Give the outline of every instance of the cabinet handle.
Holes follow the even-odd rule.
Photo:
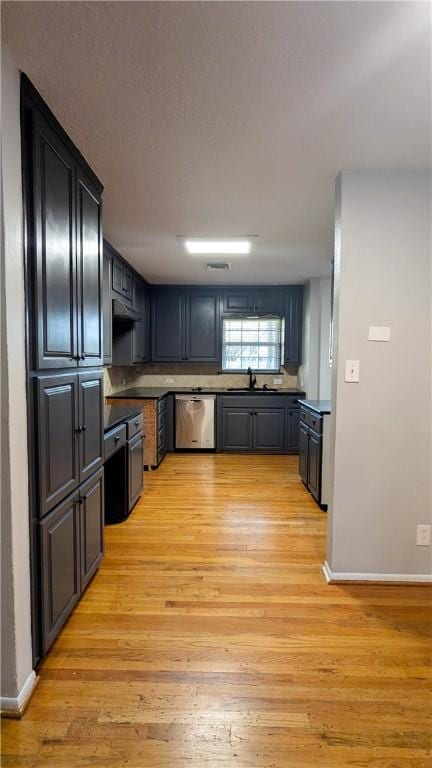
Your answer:
[[[114,438],[114,441],[117,442],[120,440],[120,436],[118,435],[117,434]]]
[[[81,433],[82,429],[81,427],[77,427],[75,431],[77,432],[75,433]]]
[[[73,359],[77,361],[80,359],[80,355],[76,355],[71,359]]]
[[[139,421],[137,421],[139,420],[135,421],[135,426],[138,427],[139,425]]]
[[[81,428],[83,432],[86,431],[86,426],[85,424],[81,426],[83,427]]]
[[[85,360],[86,356],[83,352],[80,357],[81,360]]]

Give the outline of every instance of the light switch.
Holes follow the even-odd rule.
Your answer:
[[[370,326],[369,329],[368,340],[370,341],[389,342],[391,338],[391,328],[386,326]]]
[[[359,376],[360,360],[346,360],[345,373],[345,382],[355,383],[359,382]]]

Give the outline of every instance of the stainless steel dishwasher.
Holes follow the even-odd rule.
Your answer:
[[[177,449],[215,449],[215,404],[216,396],[212,394],[199,395],[183,394],[176,394],[175,399],[175,445]]]

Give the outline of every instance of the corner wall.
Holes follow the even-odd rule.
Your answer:
[[[1,592],[1,638],[2,650],[1,685],[1,710],[18,711],[35,683],[35,675],[32,669],[29,520],[27,444],[24,285],[21,159],[20,132],[20,86],[19,73],[3,46],[1,57],[1,100],[2,122],[1,155],[2,232],[1,245],[1,511]]]
[[[416,525],[432,523],[431,465],[431,195],[430,176],[425,172],[359,172],[342,172],[337,185],[335,256],[335,302],[334,325],[335,351],[332,388],[332,429],[334,433],[334,496],[329,512],[328,562],[333,578],[427,578],[431,573],[431,547],[416,547]],[[391,342],[368,342],[369,325],[391,326]],[[360,383],[344,382],[346,359],[360,360]]]

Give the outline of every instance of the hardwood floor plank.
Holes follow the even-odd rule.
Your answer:
[[[92,583],[40,668],[40,683],[22,721],[2,721],[2,766],[18,768],[206,768],[360,768],[431,768],[432,693],[431,590],[428,586],[326,585],[321,570],[325,547],[326,516],[313,502],[298,478],[296,456],[168,455],[156,473],[146,473],[144,494],[127,522],[106,529],[106,555]]]

